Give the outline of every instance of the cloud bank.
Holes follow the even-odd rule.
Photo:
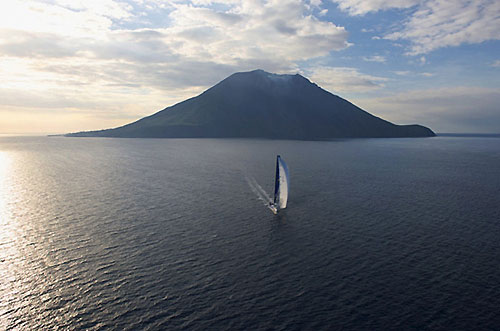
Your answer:
[[[97,102],[112,115],[116,110],[136,106],[136,115],[146,114],[200,92],[233,72],[260,68],[275,72],[298,72],[298,62],[325,55],[349,47],[347,30],[330,22],[321,20],[314,15],[316,6],[321,3],[290,0],[250,1],[175,1],[135,0],[124,1],[104,0],[71,1],[67,0],[12,0],[0,2],[0,78],[4,83],[0,89],[0,94],[20,97],[14,106],[11,97],[3,99],[1,107],[21,107],[22,99],[33,106],[37,101],[41,108],[48,104],[55,109],[63,108],[74,112],[73,104],[78,104],[78,109],[88,111],[96,108]],[[135,100],[131,105],[129,95],[135,95]],[[30,106],[22,109],[38,109]],[[122,122],[129,120],[125,115]]]
[[[496,0],[410,0],[332,0],[342,10],[354,16],[364,15],[378,11],[394,9],[412,9],[411,14],[403,24],[401,28],[397,28],[392,32],[386,34],[383,38],[396,41],[405,40],[411,43],[406,54],[411,55],[416,55],[428,53],[437,49],[445,47],[458,46],[462,44],[475,44],[490,40],[500,40],[500,2]]]
[[[76,1],[58,0],[48,3],[41,1],[13,1],[1,4],[0,11],[4,12],[0,25],[0,53],[3,57],[24,58],[37,70],[55,72],[63,75],[70,72],[85,81],[90,79],[85,73],[102,73],[99,78],[113,84],[129,81],[116,73],[121,71],[130,73],[140,79],[136,84],[168,89],[212,83],[215,70],[220,78],[236,70],[252,69],[258,67],[271,71],[283,72],[297,70],[297,62],[327,55],[332,51],[344,49],[349,46],[346,30],[329,22],[321,21],[313,15],[310,6],[299,1],[288,0],[256,1],[195,1],[190,4],[169,2],[163,26],[154,28],[146,27],[154,23],[141,16],[146,13],[121,2],[111,1]],[[143,9],[159,5],[154,1],[135,1]],[[116,28],[116,21],[127,22],[130,28]],[[204,7],[206,3],[224,5],[224,9],[213,9],[219,7]],[[194,82],[190,71],[199,73]],[[71,67],[71,63],[77,63],[80,70]],[[56,66],[54,59],[59,59]]]
[[[316,82],[319,86],[335,94],[339,93],[341,94],[345,93],[368,92],[378,90],[383,88],[385,83],[388,79],[384,77],[380,77],[364,74],[360,72],[355,68],[343,67],[318,67],[308,70],[308,76],[312,81]]]
[[[435,89],[409,91],[382,97],[358,100],[357,103],[366,110],[396,123],[409,124],[419,123],[438,130],[438,132],[459,132],[482,133],[493,133],[500,132],[500,90],[493,88],[463,87],[450,87]]]

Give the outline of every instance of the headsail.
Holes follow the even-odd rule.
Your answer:
[[[277,159],[276,168],[275,189],[274,200],[274,204],[277,208],[282,209],[286,208],[287,204],[289,185],[290,182],[288,168],[284,160],[278,154]]]

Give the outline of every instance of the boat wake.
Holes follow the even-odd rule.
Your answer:
[[[265,206],[271,210],[273,210],[272,209],[269,203],[272,203],[273,201],[269,195],[257,182],[254,177],[248,177],[246,176],[245,178],[248,184],[252,191],[256,194],[258,199],[262,201]]]

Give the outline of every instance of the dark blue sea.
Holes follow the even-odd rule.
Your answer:
[[[195,330],[500,330],[500,138],[446,137],[415,139],[357,139],[316,142],[222,139],[128,139],[41,137],[0,137],[0,329],[25,330],[83,329],[142,330],[176,329]],[[290,172],[291,184],[288,208],[275,217],[265,205],[262,192],[273,193],[276,154],[286,159]]]

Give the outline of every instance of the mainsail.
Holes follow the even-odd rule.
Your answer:
[[[274,202],[274,206],[279,209],[283,209],[286,208],[287,204],[289,185],[290,182],[288,168],[284,160],[278,154],[277,158],[276,169],[275,187]]]

